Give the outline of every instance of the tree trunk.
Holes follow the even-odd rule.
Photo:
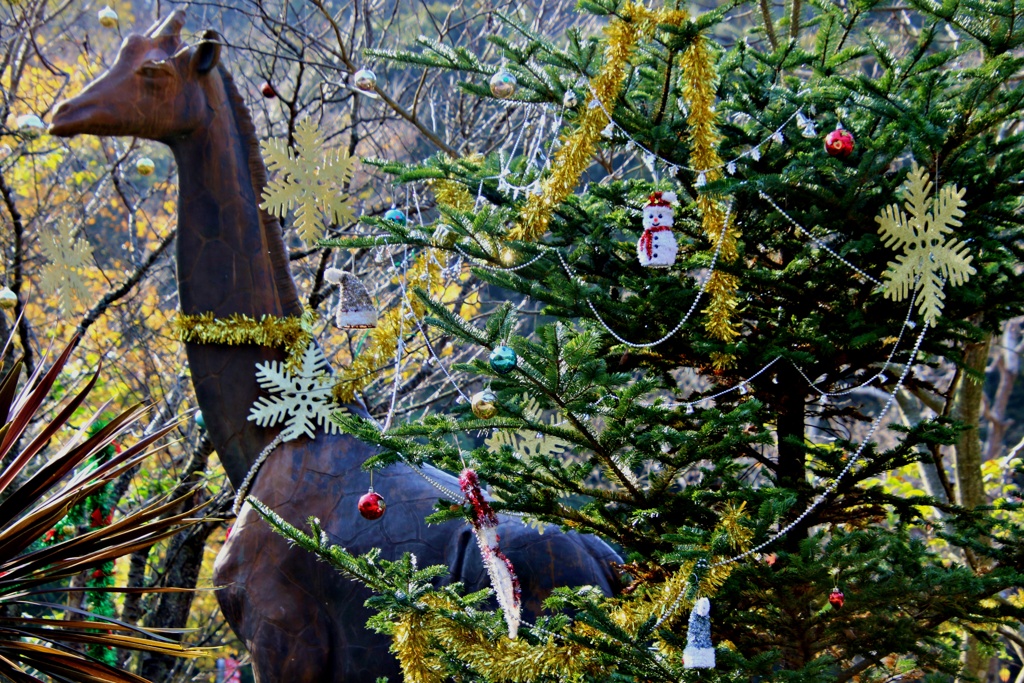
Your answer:
[[[959,504],[966,508],[974,508],[986,502],[981,470],[983,451],[979,431],[984,395],[984,381],[976,373],[983,375],[987,365],[991,340],[987,337],[984,342],[967,344],[964,352],[963,363],[965,371],[959,392],[954,416],[968,428],[961,434],[955,447],[955,467],[957,482],[956,492]],[[981,654],[980,642],[965,633],[964,648],[961,659],[963,666],[958,682],[973,679],[984,680],[989,661]],[[968,553],[968,560],[974,565],[974,558]]]
[[[196,587],[202,564],[207,538],[221,523],[217,521],[194,527],[174,537],[168,550],[165,571],[161,584],[192,589]],[[186,626],[192,602],[195,594],[191,592],[161,594],[155,610],[146,621],[146,627],[180,629]],[[143,653],[139,674],[150,681],[171,681],[173,668],[183,660],[173,656]],[[169,634],[171,638],[180,639],[181,634]]]
[[[942,480],[935,463],[928,460],[922,460],[919,464],[919,471],[925,491],[934,498],[942,502],[948,502],[945,490],[942,484]],[[900,390],[896,397],[897,404],[900,410],[902,421],[905,426],[912,427],[921,421],[921,410],[917,401],[904,390]],[[932,512],[941,519],[943,515],[941,510],[936,509]]]
[[[790,367],[779,371],[779,387],[801,387],[800,392],[790,391],[781,395],[778,402],[777,425],[777,436],[778,462],[776,472],[776,480],[779,487],[791,489],[797,493],[797,503],[793,506],[792,516],[795,517],[805,509],[810,500],[805,461],[805,409],[802,380],[795,370]],[[810,520],[805,520],[802,524],[793,530],[782,539],[782,546],[787,552],[794,553],[799,552],[799,544],[806,536],[806,530]]]

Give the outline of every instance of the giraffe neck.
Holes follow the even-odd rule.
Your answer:
[[[278,222],[257,207],[267,176],[260,157],[252,124],[228,74],[221,71],[221,78],[208,79],[209,122],[187,138],[168,141],[177,162],[179,177],[177,272],[180,309],[187,314],[212,312],[216,318],[239,312],[254,317],[300,315],[302,310],[291,276]],[[281,350],[252,346],[234,346],[188,343],[186,347],[194,389],[212,441],[233,485],[238,486],[256,457],[275,434],[246,420],[250,407],[260,393],[255,377],[255,363],[285,358]]]

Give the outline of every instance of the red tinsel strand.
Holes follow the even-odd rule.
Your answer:
[[[498,523],[497,516],[483,495],[479,485],[478,477],[474,470],[466,468],[461,474],[459,480],[460,488],[473,508],[474,512],[472,523],[475,528],[488,527],[496,527]]]
[[[497,528],[499,521],[496,514],[483,495],[479,485],[479,479],[474,470],[466,468],[461,474],[459,480],[460,488],[473,508],[474,514],[471,522],[475,529],[488,528]],[[510,573],[513,587],[515,605],[521,604],[521,585],[511,560],[502,552],[498,544],[500,537],[496,532],[494,545],[482,546],[482,552],[490,553],[502,561]]]
[[[521,584],[515,571],[511,560],[497,547],[491,549],[497,557],[504,562],[511,576],[513,588],[514,602],[517,606],[521,605],[521,599],[522,591]]]

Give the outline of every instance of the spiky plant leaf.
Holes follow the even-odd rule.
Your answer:
[[[0,506],[0,680],[23,682],[65,681],[75,683],[146,683],[143,678],[101,662],[73,646],[99,646],[183,656],[201,654],[157,632],[72,607],[35,600],[36,595],[55,592],[54,583],[163,540],[197,522],[197,509],[183,509],[185,498],[155,502],[110,524],[55,544],[40,546],[38,541],[64,517],[68,510],[146,459],[150,447],[174,428],[174,424],[158,430],[104,462],[95,458],[128,430],[147,412],[141,404],[130,407],[92,435],[86,433],[95,416],[64,444],[53,449],[54,439],[85,402],[98,377],[99,369],[78,393],[71,394],[49,420],[39,416],[75,346],[73,341],[46,370],[39,370],[18,388],[19,364],[15,364],[0,381],[0,463],[0,489],[6,496]]]

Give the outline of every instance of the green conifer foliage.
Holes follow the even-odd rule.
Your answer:
[[[570,674],[581,680],[698,681],[682,664],[688,609],[698,595],[710,597],[717,668],[699,675],[704,681],[880,681],[899,673],[956,674],[965,632],[996,648],[998,625],[1017,626],[1024,613],[1015,592],[1024,571],[1020,504],[1003,499],[969,510],[949,500],[883,484],[884,475],[921,462],[949,469],[950,447],[966,428],[948,409],[903,429],[878,420],[900,385],[950,407],[971,371],[937,382],[935,368],[959,366],[967,345],[984,339],[1024,310],[1020,200],[1024,155],[1019,114],[1024,97],[1021,0],[938,3],[914,0],[900,10],[878,2],[833,3],[814,0],[773,18],[771,6],[739,1],[675,26],[662,26],[633,53],[624,87],[611,112],[617,128],[599,142],[617,176],[594,175],[554,209],[546,231],[537,242],[517,242],[508,236],[530,198],[503,185],[524,186],[551,173],[525,156],[471,161],[435,157],[417,166],[381,164],[401,182],[446,178],[481,197],[472,213],[441,206],[437,220],[459,236],[452,247],[431,243],[435,226],[375,226],[412,250],[434,248],[473,259],[480,280],[540,303],[549,323],[528,329],[506,304],[479,328],[424,295],[431,327],[482,351],[507,343],[519,356],[515,371],[498,375],[484,360],[453,367],[457,383],[488,381],[498,398],[499,416],[481,421],[465,405],[379,431],[375,424],[350,416],[339,419],[344,429],[382,447],[374,465],[429,462],[458,472],[465,456],[498,499],[494,507],[599,535],[617,544],[627,561],[628,594],[614,603],[585,592],[559,591],[550,604],[575,611],[522,629],[519,637],[541,652],[552,642],[573,643],[592,664]],[[914,161],[930,174],[936,190],[953,183],[967,192],[957,239],[967,247],[975,273],[957,288],[946,284],[944,307],[934,326],[924,325],[910,302],[884,298],[880,278],[897,254],[884,244],[875,217],[905,200],[904,184]],[[375,625],[391,633],[413,621],[429,632],[440,670],[458,680],[557,680],[542,658],[513,671],[461,656],[451,637],[423,615],[446,613],[484,640],[501,641],[503,625],[471,598],[432,592],[414,563],[382,566],[329,548],[325,540],[290,528],[289,534],[377,591]],[[562,111],[569,132],[592,99],[585,84],[601,69],[602,37],[570,32],[562,49],[505,17],[507,37],[496,37],[518,82],[517,100],[561,107],[566,89],[573,88],[580,104]],[[680,57],[700,35],[711,42],[715,54],[719,155],[731,166],[702,182],[693,166]],[[717,259],[713,267],[738,279],[737,338],[726,342],[705,332],[706,292],[694,308],[715,252],[696,201],[702,195],[722,198],[740,235],[736,260]],[[667,619],[625,625],[614,610],[649,599],[668,578],[701,559],[714,563],[739,555],[719,585],[701,582]],[[642,268],[635,254],[643,207],[652,191],[676,191],[677,262],[669,269]],[[494,68],[462,50],[425,45],[382,56],[400,63],[464,71],[467,91],[488,98],[487,78]],[[520,458],[509,446],[496,453],[482,447],[476,431],[495,428],[550,435],[572,446],[570,453]],[[822,138],[839,125],[856,137],[847,159],[826,154]],[[616,0],[583,0],[580,11],[621,18],[627,4]],[[637,161],[643,147],[664,160],[656,180]],[[827,596],[835,585],[846,594],[843,608],[830,607]],[[437,521],[465,515],[444,505]],[[347,246],[375,246],[377,238],[342,242]],[[511,248],[513,269],[493,247]],[[558,422],[526,409],[529,399]],[[722,523],[742,505],[738,525]]]

